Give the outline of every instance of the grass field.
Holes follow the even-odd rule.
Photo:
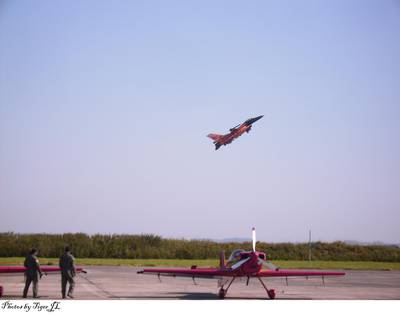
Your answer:
[[[400,270],[400,262],[372,262],[350,261],[283,261],[277,260],[272,262],[280,268],[318,269],[339,269],[362,270]],[[212,259],[185,260],[167,259],[107,259],[85,258],[76,258],[76,265],[97,265],[118,266],[122,265],[131,266],[160,266],[183,267],[189,267],[193,265],[196,265],[200,267],[214,267],[218,266],[218,260]],[[22,257],[14,257],[10,258],[0,258],[0,265],[22,265],[24,260]],[[39,258],[41,265],[58,265],[58,259],[56,258]]]

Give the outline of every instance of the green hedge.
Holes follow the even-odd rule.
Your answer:
[[[81,258],[116,258],[139,259],[218,259],[219,251],[224,250],[227,257],[232,250],[240,248],[245,249],[251,249],[251,242],[243,243],[220,243],[208,240],[165,239],[155,235],[88,235],[81,233],[69,234],[30,234],[0,233],[0,257],[24,257],[33,246],[40,250],[40,256],[47,257],[58,257],[62,252],[64,247],[68,245],[72,248],[74,255]],[[395,246],[365,245],[351,245],[340,242],[327,243],[315,242],[312,246],[312,260],[358,261],[400,262],[400,248]],[[309,246],[305,243],[270,243],[258,242],[257,250],[266,252],[269,259],[274,260],[307,260]]]

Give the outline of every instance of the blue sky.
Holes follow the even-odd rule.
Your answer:
[[[305,241],[311,228],[315,239],[399,242],[400,202],[400,4],[395,1],[251,1],[87,1],[75,3],[68,1],[2,1],[0,5],[0,215],[0,231],[31,232],[154,233],[167,237],[203,238],[250,237],[250,228],[256,225],[258,238],[267,241]],[[221,133],[250,117],[265,114],[264,118],[256,123],[251,132],[216,152],[206,135],[211,132]]]

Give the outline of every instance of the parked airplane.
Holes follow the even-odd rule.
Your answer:
[[[197,268],[197,266],[193,266],[189,269],[177,268],[147,268],[137,272],[143,274],[149,274],[161,276],[184,277],[189,277],[195,280],[195,278],[214,278],[219,279],[218,285],[220,288],[218,294],[221,299],[225,297],[230,287],[236,278],[246,277],[248,286],[250,278],[257,278],[265,289],[269,298],[274,299],[276,294],[274,289],[268,289],[263,279],[269,277],[296,277],[300,276],[309,277],[321,276],[323,278],[326,276],[342,276],[346,274],[342,272],[294,270],[290,269],[284,270],[277,267],[267,260],[266,254],[262,252],[256,251],[256,235],[254,227],[253,230],[253,247],[252,251],[245,251],[240,249],[233,251],[226,265],[225,263],[224,253],[221,251],[219,268]],[[268,268],[263,270],[263,267]]]
[[[222,145],[226,146],[226,145],[231,143],[232,141],[240,136],[245,132],[249,133],[250,129],[251,131],[252,124],[263,117],[263,115],[252,118],[251,118],[247,120],[243,123],[236,126],[230,129],[230,133],[224,135],[216,134],[211,133],[206,136],[214,140],[215,148],[215,150],[218,150]]]

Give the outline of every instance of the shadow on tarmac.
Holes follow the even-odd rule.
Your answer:
[[[167,299],[190,300],[220,300],[217,294],[206,292],[196,293],[178,292],[169,292],[170,295],[148,296],[111,296],[110,299],[136,299],[140,300],[147,299]],[[267,297],[263,298],[264,297],[237,297],[228,295],[223,300],[271,300]],[[279,299],[290,300],[311,300],[308,298],[281,298],[277,297],[276,299],[281,300]]]

